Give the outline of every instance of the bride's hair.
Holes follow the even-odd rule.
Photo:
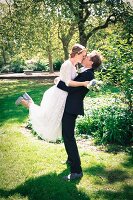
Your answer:
[[[71,59],[72,58],[75,57],[76,54],[80,54],[85,50],[87,49],[82,45],[77,43],[72,47],[70,54]]]

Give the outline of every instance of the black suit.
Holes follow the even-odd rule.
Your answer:
[[[83,100],[85,96],[89,90],[85,87],[67,87],[64,82],[60,81],[57,86],[59,88],[63,90],[68,91],[68,96],[67,96],[65,108],[62,120],[62,134],[65,146],[66,151],[68,155],[68,159],[71,161],[70,168],[71,173],[78,173],[82,172],[81,164],[77,146],[76,141],[74,135],[75,122],[78,115],[84,115]],[[94,74],[93,70],[90,69],[85,71],[84,72],[79,74],[74,80],[79,82],[88,81],[92,80],[94,78]]]

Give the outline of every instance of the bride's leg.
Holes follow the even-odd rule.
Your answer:
[[[29,109],[30,105],[35,103],[34,102],[32,99],[26,100],[21,96],[16,100],[15,104],[17,105],[21,104],[25,107]]]
[[[29,109],[30,105],[35,102],[28,100],[30,101],[28,101],[24,99],[22,99],[21,102],[21,104],[25,107]]]

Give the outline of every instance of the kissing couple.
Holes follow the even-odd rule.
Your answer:
[[[41,138],[49,142],[55,142],[59,139],[63,138],[65,148],[67,155],[67,159],[66,163],[70,165],[70,174],[62,178],[66,180],[72,180],[77,179],[82,177],[83,175],[80,158],[75,138],[74,133],[76,118],[80,115],[84,115],[84,109],[83,102],[84,98],[88,92],[90,87],[93,87],[97,82],[94,78],[94,71],[98,69],[102,62],[101,55],[97,51],[93,51],[87,55],[87,49],[83,46],[79,44],[75,44],[71,50],[69,59],[64,62],[61,67],[60,72],[60,76],[54,80],[55,85],[50,88],[44,93],[40,106],[36,105],[30,96],[26,93],[22,96],[17,99],[15,103],[17,105],[21,104],[29,109],[29,116],[32,127]],[[82,67],[79,74],[77,72],[77,67],[76,67],[78,63],[81,63]]]

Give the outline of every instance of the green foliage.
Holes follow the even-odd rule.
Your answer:
[[[10,65],[5,65],[1,67],[0,72],[3,73],[8,73],[10,70]]]
[[[49,67],[48,64],[43,62],[43,61],[40,60],[36,63],[34,71],[49,71]]]
[[[107,108],[103,108],[95,112],[93,118],[94,126],[96,129],[93,135],[99,142],[107,144],[108,143],[114,143],[124,145],[129,144],[131,143],[132,135],[132,126],[131,126],[133,118],[133,114],[132,116],[126,109],[122,109],[117,107],[109,107]]]
[[[0,70],[4,64],[3,59],[0,55]]]
[[[121,84],[121,83],[125,77],[123,75],[123,70],[124,72],[127,67],[126,66],[130,64],[130,66],[133,60],[132,53],[133,48],[129,45],[125,45],[125,43],[121,40],[116,40],[118,39],[114,37],[115,42],[114,42],[111,40],[109,40],[109,46],[103,46],[103,49],[102,49],[105,59],[104,63],[105,67],[106,70],[102,72],[101,77],[106,83],[115,84]]]
[[[128,107],[129,112],[132,112],[133,98],[133,84],[132,69],[132,64],[130,63],[131,64],[126,64],[126,66],[124,70],[123,69],[122,77],[123,75],[120,87],[121,90],[124,95],[124,98],[122,99],[125,104],[129,106]]]
[[[40,71],[49,71],[49,67],[47,63],[44,62],[39,60],[40,61],[30,64],[26,64],[24,60],[22,59],[15,59],[17,60],[13,60],[10,64],[10,65],[3,66],[0,71],[2,72],[0,73],[6,73],[11,72],[18,73],[22,73],[23,71],[29,69],[27,70]]]
[[[66,4],[66,1],[44,1],[35,1],[29,0],[28,2],[26,0],[22,1],[17,1],[13,4],[8,3],[2,4],[0,9],[2,16],[1,24],[3,29],[2,33],[0,37],[1,55],[4,64],[8,63],[13,60],[17,57],[21,56],[24,60],[30,59],[36,56],[49,59],[49,62],[51,69],[53,60],[56,60],[63,56],[63,49],[65,53],[65,58],[68,57],[68,48],[76,42],[79,41],[86,44],[89,38],[89,46],[93,45],[93,49],[101,46],[101,42],[105,43],[105,46],[101,48],[105,57],[107,54],[107,66],[109,62],[108,75],[109,75],[108,79],[109,81],[111,77],[113,83],[119,78],[120,72],[120,66],[115,60],[120,61],[119,56],[116,56],[119,50],[119,45],[116,45],[117,41],[113,34],[119,38],[120,34],[115,29],[116,24],[111,25],[111,29],[116,31],[109,35],[103,30],[98,31],[105,22],[106,16],[108,17],[111,13],[115,11],[115,15],[108,19],[109,24],[112,24],[115,20],[125,20],[128,27],[130,27],[127,34],[124,34],[124,40],[128,41],[127,40],[132,29],[131,21],[132,17],[128,12],[129,8],[123,7],[123,3],[117,1],[110,3],[106,1],[98,2],[86,2],[85,4],[81,1],[68,1]],[[39,63],[35,70],[39,71],[43,69],[43,64]],[[60,66],[58,62],[54,64],[55,70],[59,70]],[[97,30],[98,32],[98,42],[98,46],[95,37]],[[126,15],[120,15],[120,11],[123,13],[124,9],[128,11],[124,14]],[[80,38],[79,38],[77,29],[79,28]],[[90,42],[92,37],[94,37],[94,41]],[[123,27],[123,22],[118,26]],[[92,11],[93,15],[88,14]],[[127,26],[123,31],[127,30]],[[18,71],[22,71],[21,67]],[[122,19],[119,19],[119,14]],[[112,77],[110,76],[113,71]]]
[[[87,117],[79,117],[77,120],[76,128],[76,132],[79,136],[79,134],[92,135],[93,127],[91,127],[91,122],[92,124],[91,119],[92,118],[85,116]]]
[[[132,124],[133,118],[133,114],[128,112],[128,110],[124,108],[122,108],[115,106],[111,106],[113,107],[107,107],[94,110],[92,112],[91,116],[87,116],[87,114],[85,117],[78,121],[77,126],[78,133],[82,134],[82,133],[91,135],[95,138],[97,142],[105,144],[109,143],[113,143],[117,144],[126,145],[131,143],[133,138],[132,133],[133,129]]]
[[[55,60],[57,61],[54,61],[53,65],[54,71],[59,71],[61,66],[63,62],[64,61],[59,60]]]
[[[123,76],[123,72],[130,64],[130,68],[132,68],[133,58],[133,49],[132,45],[128,43],[127,39],[123,33],[122,24],[120,23],[115,26],[117,27],[112,26],[112,25],[106,29],[94,34],[90,39],[89,46],[90,51],[94,49],[100,51],[103,57],[103,67],[102,71],[97,73],[97,79],[101,79],[105,82],[110,84],[119,85],[123,84],[122,81],[126,78]],[[101,40],[98,39],[101,38]],[[128,72],[131,73],[131,72],[132,71]]]
[[[23,72],[23,70],[27,68],[24,60],[22,59],[15,59],[17,60],[12,60],[12,62],[10,64],[3,66],[2,67],[0,71],[2,72],[0,73],[6,73],[10,72],[19,73]]]
[[[26,68],[25,64],[25,61],[21,59],[17,59],[17,60],[12,61],[10,65],[10,71],[17,73],[24,72],[22,71]]]
[[[38,60],[40,61],[31,61],[31,62],[26,64],[26,68],[34,71],[49,71],[49,68],[48,63],[42,60]]]

